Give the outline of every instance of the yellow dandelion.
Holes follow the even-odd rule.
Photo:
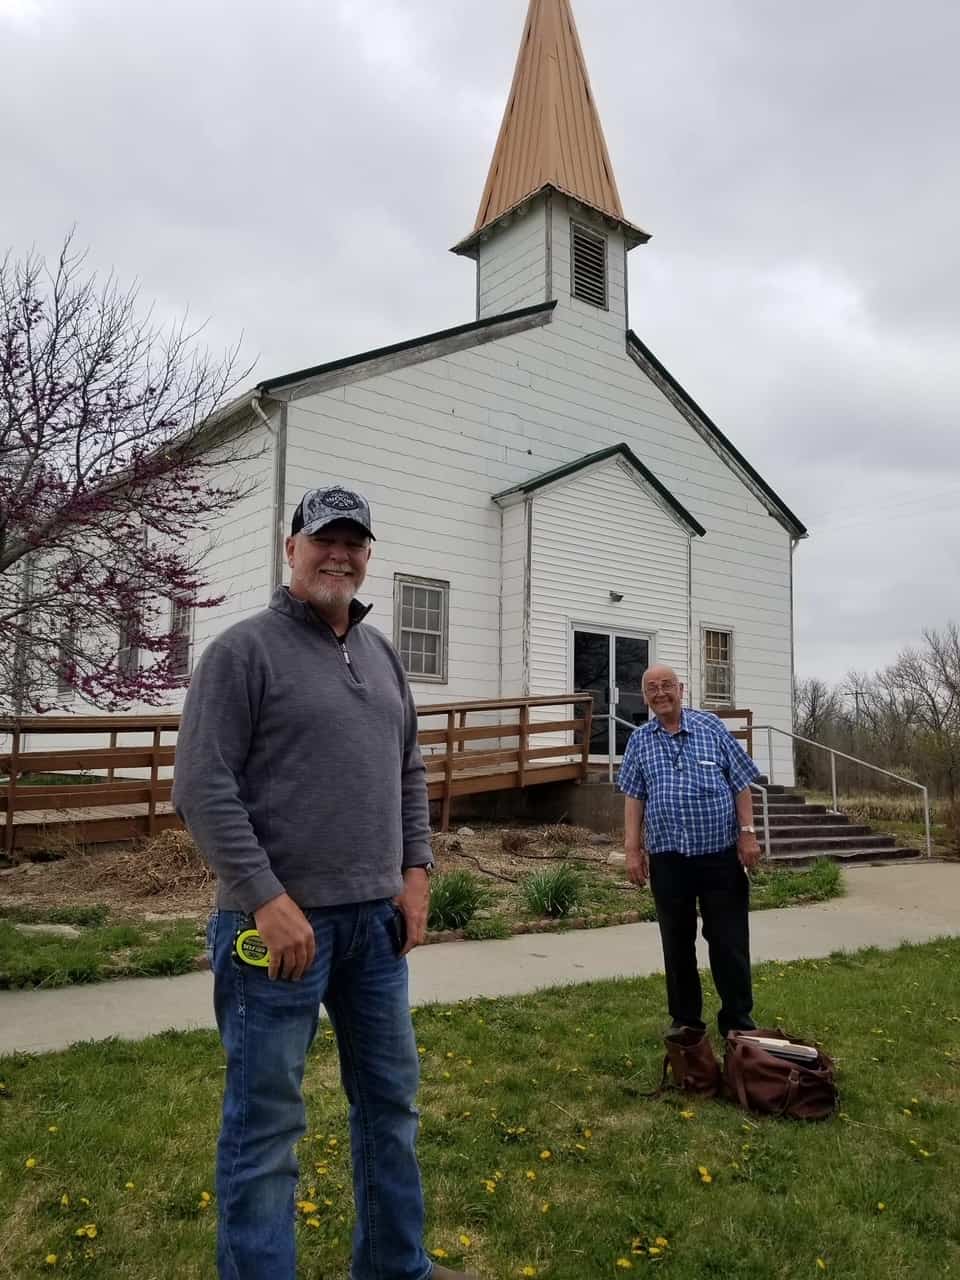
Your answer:
[[[80,1227],[75,1231],[75,1235],[79,1238],[84,1238],[95,1239],[98,1233],[98,1229],[96,1223],[89,1223]]]
[[[459,1237],[459,1243],[465,1248],[469,1248],[472,1242],[470,1237],[462,1233]]]
[[[910,1100],[911,1104],[915,1105],[919,1105],[920,1101],[919,1098],[913,1097]]]
[[[922,1157],[926,1158],[930,1158],[932,1153],[926,1149],[920,1148],[919,1153]]]
[[[49,1133],[54,1134],[59,1131],[59,1127],[56,1125],[51,1125],[47,1128]]]
[[[79,1198],[79,1203],[84,1206],[89,1207],[91,1203],[90,1199],[84,1196]]]
[[[822,1271],[827,1270],[827,1264],[823,1258],[819,1257],[816,1260],[817,1268]]]
[[[134,1190],[135,1186],[134,1182],[130,1181],[125,1183],[125,1190]]]
[[[307,1200],[302,1200],[297,1202],[296,1208],[302,1213],[308,1215],[315,1213],[318,1207],[315,1202]]]
[[[650,1257],[657,1257],[662,1256],[663,1251],[661,1247],[655,1245],[650,1247],[648,1252]]]
[[[541,1214],[545,1214],[549,1212],[551,1208],[550,1202],[542,1201],[540,1207]]]
[[[878,1212],[884,1212],[886,1209],[886,1204],[882,1201],[877,1203],[877,1208]]]
[[[442,1077],[447,1080],[451,1079],[451,1073],[447,1071],[442,1072]]]
[[[201,1200],[208,1204],[211,1201],[212,1197],[210,1192],[204,1190],[200,1192]]]
[[[432,1255],[436,1258],[441,1259],[446,1258],[448,1255],[446,1250],[441,1247],[432,1250]]]
[[[28,1169],[32,1169],[36,1167],[38,1163],[37,1158],[30,1156],[25,1162],[25,1167]]]
[[[533,1170],[527,1170],[525,1175],[528,1181],[532,1181],[536,1180],[537,1176],[536,1172]]]
[[[320,1221],[316,1216],[311,1216],[305,1220],[306,1226],[316,1229],[322,1225]]]
[[[616,1266],[621,1269],[632,1269],[633,1263],[631,1260],[625,1257],[620,1257],[616,1259]]]
[[[690,1120],[694,1118],[695,1114],[694,1110],[683,1110],[679,1113],[680,1117],[686,1120]]]
[[[547,1149],[540,1152],[540,1158],[543,1162],[552,1158],[552,1152]]]
[[[58,1259],[58,1255],[54,1253],[51,1253],[45,1256],[45,1264],[49,1266],[53,1266],[57,1265]]]
[[[520,1270],[520,1274],[525,1277],[535,1277],[537,1274],[536,1268],[530,1265],[525,1265]]]
[[[706,1166],[698,1166],[698,1172],[701,1177],[708,1175],[709,1171]]]
[[[582,1131],[583,1137],[587,1139],[591,1139],[593,1135],[592,1129],[586,1128]]]
[[[61,1197],[60,1203],[61,1207],[66,1208],[70,1207],[70,1198],[68,1194],[64,1193]]]
[[[907,1117],[912,1117],[912,1111],[908,1108],[902,1108],[902,1114]]]
[[[655,1245],[660,1248],[667,1248],[669,1244],[668,1239],[662,1236],[657,1236],[655,1240]]]

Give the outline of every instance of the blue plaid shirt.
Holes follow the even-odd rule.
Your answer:
[[[679,733],[671,736],[655,717],[635,730],[629,739],[618,776],[618,790],[644,802],[645,847],[648,853],[675,853],[690,856],[719,852],[736,844],[739,830],[733,797],[760,776],[758,768],[721,721],[713,713],[683,709]]]

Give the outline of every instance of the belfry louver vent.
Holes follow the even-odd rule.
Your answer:
[[[608,305],[607,294],[607,242],[605,238],[574,222],[571,226],[572,259],[571,270],[573,296],[596,307],[606,309]]]

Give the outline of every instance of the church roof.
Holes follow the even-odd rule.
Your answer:
[[[545,188],[552,187],[621,224],[634,244],[649,240],[648,233],[626,221],[569,0],[531,0],[513,82],[473,232],[453,250],[467,252],[486,228]]]
[[[623,459],[646,483],[660,502],[692,536],[705,536],[706,530],[703,526],[641,461],[626,443],[620,443],[575,459],[569,463],[532,477],[508,489],[494,495],[492,500],[499,504],[505,504],[520,495],[528,495],[540,489],[566,479],[580,471],[613,458]]]

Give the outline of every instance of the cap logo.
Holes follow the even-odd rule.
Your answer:
[[[338,487],[324,491],[316,495],[317,502],[310,505],[340,511],[353,511],[362,505],[361,500],[357,494]]]

